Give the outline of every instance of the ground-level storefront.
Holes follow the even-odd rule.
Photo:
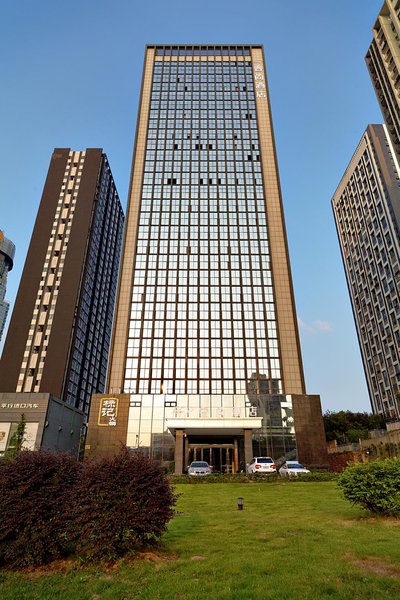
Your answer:
[[[309,466],[325,467],[327,463],[326,447],[319,396],[298,395],[226,395],[136,395],[130,394],[104,395],[96,394],[92,399],[85,450],[85,456],[108,456],[117,452],[123,444],[134,451],[140,451],[177,473],[183,473],[192,460],[204,460],[213,466],[215,471],[230,472],[245,471],[253,456],[270,456],[278,463],[291,458],[297,458]]]
[[[40,449],[63,452],[70,452],[77,456],[83,431],[84,416],[82,412],[66,404],[51,394],[45,393],[14,393],[0,392],[0,457],[12,452],[16,443],[16,433],[19,425],[23,424],[22,449],[36,450]]]

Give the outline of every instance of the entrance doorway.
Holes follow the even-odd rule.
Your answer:
[[[212,467],[214,472],[229,473],[239,472],[238,446],[236,438],[232,443],[201,443],[190,440],[187,446],[187,455],[188,465],[193,461],[199,460],[206,461]]]

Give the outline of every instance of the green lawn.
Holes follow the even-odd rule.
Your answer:
[[[112,569],[69,567],[68,572],[19,574],[0,572],[0,600],[58,599],[63,600],[125,600],[189,599],[243,600],[288,599],[311,600],[326,598],[375,600],[400,598],[400,521],[370,518],[343,500],[334,482],[309,483],[180,485],[176,490],[181,494],[178,505],[179,514],[172,522],[160,548],[138,560],[120,564]],[[244,497],[244,511],[237,511],[237,496]]]

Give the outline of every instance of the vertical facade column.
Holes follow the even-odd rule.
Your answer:
[[[239,472],[240,470],[239,461],[238,442],[237,438],[235,438],[234,441],[234,458],[235,472]]]
[[[184,436],[184,470],[189,464],[189,455],[190,451],[189,444],[189,438]]]
[[[145,157],[145,151],[150,104],[154,54],[154,48],[147,49],[144,67],[133,161],[125,227],[125,235],[115,316],[111,346],[109,357],[107,382],[106,389],[112,393],[119,393],[123,392],[126,355],[132,297],[132,291],[136,253],[137,231],[141,198],[141,191]]]
[[[275,145],[268,91],[267,77],[262,49],[257,47],[251,50],[254,73],[257,85],[256,98],[256,106],[260,143],[262,168],[266,201],[266,209],[274,290],[275,294],[276,310],[282,370],[283,393],[290,393],[305,394],[305,386],[295,306],[284,217],[279,178]]]
[[[231,470],[230,468],[231,466],[231,450],[230,448],[226,448],[226,471],[228,474]]]
[[[184,446],[184,439],[183,430],[176,430],[175,447],[175,475],[179,475],[183,473],[183,468]]]
[[[253,457],[252,436],[252,430],[244,430],[244,443],[245,457],[246,469],[247,471],[247,466],[251,461]]]

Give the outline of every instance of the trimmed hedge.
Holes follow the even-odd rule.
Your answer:
[[[309,473],[305,473],[300,476],[287,478],[292,482],[315,482],[336,481],[338,477],[337,473],[326,471],[312,471]]]
[[[305,474],[299,477],[283,478],[275,474],[247,474],[243,473],[231,474],[213,474],[205,476],[171,475],[167,477],[172,484],[202,484],[225,483],[276,483],[280,483],[296,481],[315,482],[337,480],[337,474],[325,471],[314,471],[308,474]]]
[[[243,473],[231,474],[214,473],[206,476],[173,475],[169,475],[168,478],[172,484],[195,484],[193,485],[202,484],[225,483],[248,483],[257,482],[276,483],[277,479],[277,476],[273,474],[269,475],[252,475]]]
[[[338,485],[342,490],[344,497],[353,504],[358,505],[367,510],[375,514],[390,516],[400,517],[400,459],[386,459],[384,460],[377,460],[367,463],[361,463],[350,465],[346,469],[338,478]]]
[[[173,515],[176,498],[165,476],[156,464],[138,453],[133,454],[124,448],[118,455],[112,458],[81,463],[68,454],[58,455],[47,452],[22,451],[15,460],[0,460],[0,565],[15,567],[45,564],[55,559],[73,554],[84,560],[101,559],[111,560],[158,539],[165,530],[168,522]]]
[[[66,491],[75,485],[81,470],[81,464],[70,455],[57,455],[46,452],[38,452],[22,451],[14,460],[1,460],[0,468],[0,565],[5,564],[16,567],[43,564],[65,555],[64,519],[63,515]]]
[[[165,476],[154,462],[139,453],[131,453],[125,449],[114,457],[85,463],[80,477],[72,492],[77,500],[71,497],[70,509],[66,512],[67,528],[67,536],[72,542],[79,556],[87,560],[102,559],[113,559],[159,538],[166,528],[167,524],[174,514],[173,506],[176,502],[176,498]]]

